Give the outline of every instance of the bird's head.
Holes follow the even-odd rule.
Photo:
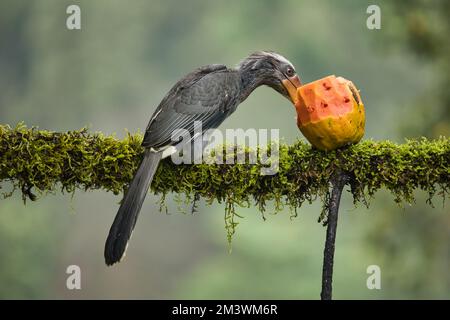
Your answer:
[[[267,85],[275,90],[294,103],[297,95],[297,88],[301,86],[301,82],[292,63],[280,54],[272,51],[259,51],[253,53],[246,58],[239,64],[239,68],[243,74],[243,77],[247,77],[246,81],[254,83],[255,86],[263,85]]]

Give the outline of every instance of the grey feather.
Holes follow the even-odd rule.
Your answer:
[[[161,159],[161,152],[154,152],[147,150],[135,175],[125,195],[118,212],[112,225],[106,242],[104,254],[106,264],[109,265],[119,262],[124,255],[125,251],[138,217],[142,205],[152,181]]]

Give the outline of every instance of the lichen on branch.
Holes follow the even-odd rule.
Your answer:
[[[422,189],[428,193],[430,200],[437,193],[444,197],[449,194],[450,172],[450,138],[442,137],[436,140],[409,140],[402,144],[397,144],[387,141],[378,142],[367,140],[355,145],[329,152],[318,151],[300,140],[292,145],[279,144],[279,172],[275,175],[260,175],[260,164],[208,164],[176,165],[168,158],[162,161],[151,187],[152,191],[164,197],[171,192],[187,195],[187,199],[202,198],[209,202],[215,201],[226,203],[226,220],[229,238],[237,223],[234,218],[236,206],[256,205],[262,213],[268,201],[274,201],[276,211],[286,205],[296,211],[305,201],[311,202],[318,197],[323,198],[326,209],[331,175],[338,170],[349,174],[351,191],[355,204],[361,202],[365,203],[381,188],[385,188],[393,194],[397,202],[412,202],[414,189]],[[120,194],[131,180],[143,153],[140,134],[128,134],[123,140],[100,133],[89,133],[87,129],[65,132],[54,132],[32,128],[20,124],[13,128],[7,125],[0,125],[0,189],[8,180],[12,185],[12,192],[3,191],[4,199],[18,189],[25,199],[60,190],[71,193],[77,189],[86,190],[102,189]]]

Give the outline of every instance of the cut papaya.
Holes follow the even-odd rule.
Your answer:
[[[365,110],[358,91],[352,82],[343,78],[332,75],[302,86],[297,89],[297,97],[294,99],[297,112],[297,124],[302,133],[312,145],[321,150],[333,150],[345,145],[356,143],[360,141],[364,134],[365,122]]]

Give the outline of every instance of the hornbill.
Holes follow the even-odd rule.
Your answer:
[[[172,141],[172,131],[183,128],[193,136],[194,128],[194,121],[201,121],[201,127],[203,132],[217,127],[236,110],[237,106],[247,98],[258,86],[265,85],[271,87],[290,100],[295,96],[296,88],[301,85],[293,64],[281,55],[271,51],[259,51],[251,54],[239,63],[236,68],[229,68],[225,65],[215,64],[201,67],[188,74],[174,85],[159,104],[152,116],[146,129],[142,144],[145,149],[145,153],[137,171],[129,186],[111,227],[106,241],[104,254],[106,264],[111,265],[121,260],[124,254],[142,205],[160,161],[164,158],[176,152],[179,145],[178,141]]]

